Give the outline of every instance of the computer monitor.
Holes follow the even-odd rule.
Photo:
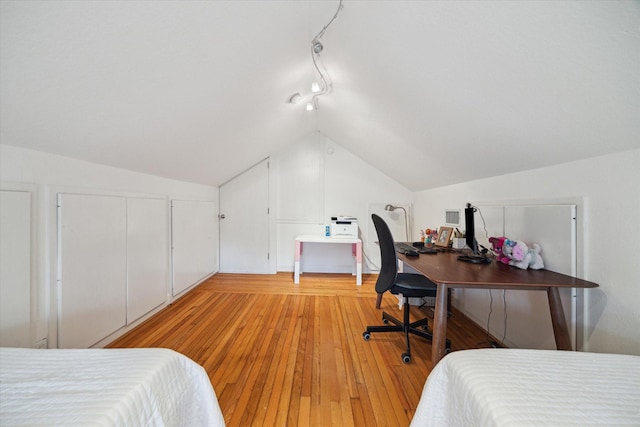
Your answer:
[[[458,260],[468,262],[482,264],[486,264],[491,262],[491,259],[484,254],[479,254],[478,245],[475,235],[474,214],[477,209],[468,202],[465,211],[465,229],[466,243],[473,253],[469,255],[462,255],[458,256]]]
[[[472,251],[474,255],[478,255],[478,244],[475,238],[474,213],[477,210],[468,202],[465,211],[465,228],[466,244]]]

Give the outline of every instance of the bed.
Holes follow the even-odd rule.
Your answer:
[[[482,349],[454,352],[448,355],[437,364],[427,379],[411,427],[432,426],[555,426],[640,426],[640,356],[543,350],[496,349]]]
[[[166,349],[56,349],[44,350],[32,349],[0,348],[0,426],[72,425],[85,426],[224,426],[224,421],[217,400],[206,371],[199,365],[182,354]]]

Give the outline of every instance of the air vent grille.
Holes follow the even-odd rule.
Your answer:
[[[460,210],[446,210],[445,213],[445,223],[447,224],[456,225],[460,225]]]

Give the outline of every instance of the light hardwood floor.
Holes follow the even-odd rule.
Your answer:
[[[363,275],[363,285],[358,287],[351,275],[304,274],[299,285],[293,285],[292,272],[273,275],[217,274],[132,331],[112,343],[108,347],[161,347],[173,349],[186,355],[202,365],[209,375],[228,426],[408,426],[415,411],[426,377],[432,368],[430,343],[419,337],[411,337],[413,361],[409,364],[402,363],[401,355],[404,351],[404,339],[401,333],[374,333],[368,342],[361,336],[367,325],[380,325],[382,309],[401,317],[396,298],[388,293],[384,296],[381,310],[375,309],[375,275]],[[488,346],[486,333],[455,310],[448,323],[448,334],[453,350]],[[414,319],[423,317],[426,313],[416,308],[411,312]]]

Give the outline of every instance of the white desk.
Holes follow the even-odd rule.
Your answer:
[[[352,245],[352,254],[355,258],[356,266],[354,275],[356,275],[356,283],[359,287],[362,283],[362,243],[361,239],[354,237],[329,237],[313,235],[302,235],[295,238],[295,256],[294,279],[294,284],[299,284],[300,274],[302,273],[301,264],[301,259],[304,243],[343,243]]]

